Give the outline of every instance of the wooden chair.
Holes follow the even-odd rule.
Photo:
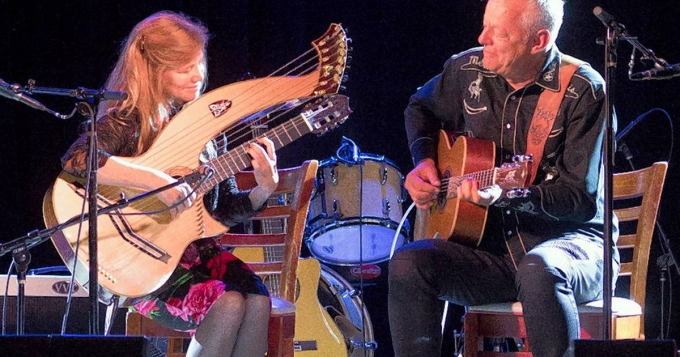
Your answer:
[[[629,298],[614,297],[612,304],[611,339],[644,339],[644,315],[646,284],[650,247],[663,186],[667,169],[667,162],[658,162],[647,168],[630,172],[615,174],[613,180],[613,196],[615,203],[614,211],[620,222],[638,221],[634,234],[621,234],[617,242],[617,246],[622,254],[622,258],[626,257],[625,250],[632,250],[631,262],[622,262],[619,276],[630,276]],[[505,356],[532,356],[527,338],[521,303],[515,302],[470,307],[465,316],[464,327],[464,348],[466,357],[487,356],[498,356],[499,352],[482,351],[484,337],[509,337],[523,339],[523,351],[502,354]],[[581,338],[602,339],[602,300],[578,306],[581,328]],[[624,204],[627,208],[618,208],[619,204]]]
[[[280,233],[268,233],[260,234],[246,233],[242,234],[228,233],[221,237],[221,243],[226,246],[237,247],[265,247],[282,248],[282,254],[277,254],[281,261],[268,261],[260,259],[248,264],[260,276],[280,275],[280,292],[272,293],[272,310],[269,323],[267,356],[292,357],[294,349],[295,319],[295,299],[298,261],[300,253],[306,218],[313,190],[318,164],[315,160],[305,161],[300,167],[279,170],[279,184],[274,194],[268,203],[268,207],[250,220],[257,224],[264,220],[279,219],[286,221],[284,231]],[[136,313],[128,313],[125,334],[164,337],[168,338],[168,357],[184,357],[184,340],[190,337],[187,333],[171,330]],[[255,180],[252,172],[242,172],[235,176],[240,189],[244,190],[255,186]]]

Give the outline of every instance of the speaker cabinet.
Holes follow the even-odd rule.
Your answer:
[[[113,337],[74,335],[33,335],[31,336],[0,336],[0,349],[2,356],[15,357],[159,357],[163,355],[144,337],[117,336]]]
[[[606,341],[602,340],[574,340],[574,357],[590,357],[594,356],[601,357],[638,357],[643,356],[666,357],[677,357],[677,348],[674,340],[610,340]]]

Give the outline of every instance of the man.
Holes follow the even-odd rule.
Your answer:
[[[400,249],[390,262],[389,313],[394,347],[396,356],[439,356],[441,341],[440,322],[444,300],[461,305],[474,305],[518,300],[522,302],[529,341],[535,356],[562,356],[572,340],[579,337],[579,324],[576,304],[602,298],[603,238],[603,171],[601,157],[604,128],[604,97],[603,80],[588,64],[581,64],[566,85],[562,101],[552,118],[539,110],[538,118],[549,124],[544,135],[530,129],[539,98],[544,91],[559,92],[563,58],[555,44],[563,16],[563,0],[489,0],[484,15],[482,31],[478,39],[483,48],[475,48],[454,56],[446,63],[443,72],[429,81],[412,96],[405,112],[407,135],[415,167],[407,176],[405,186],[418,208],[430,208],[442,185],[436,167],[438,133],[440,129],[465,133],[470,136],[495,142],[497,161],[509,162],[514,154],[525,154],[529,143],[543,138],[544,146],[535,179],[528,188],[512,190],[513,196],[496,186],[481,189],[474,179],[464,180],[458,189],[459,198],[490,208],[481,246],[471,247],[440,239],[419,240]],[[618,271],[618,252],[614,252],[614,271]],[[619,235],[614,223],[614,236]]]

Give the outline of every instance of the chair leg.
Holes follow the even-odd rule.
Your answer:
[[[293,357],[294,353],[295,316],[294,312],[283,314],[271,315],[269,321],[267,357]]]
[[[464,353],[466,357],[477,357],[478,353],[479,343],[479,333],[478,335],[479,324],[478,315],[473,313],[469,312],[465,314],[464,321]]]

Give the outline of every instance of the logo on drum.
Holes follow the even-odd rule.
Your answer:
[[[357,278],[370,279],[378,278],[381,274],[381,268],[376,265],[364,265],[362,266],[355,266],[351,268],[350,273],[353,276]]]

